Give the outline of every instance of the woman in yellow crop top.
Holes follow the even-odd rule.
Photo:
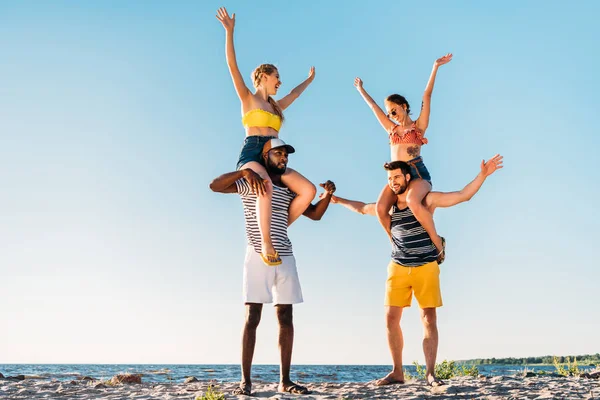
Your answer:
[[[246,131],[246,136],[237,165],[237,169],[251,168],[265,180],[266,194],[257,196],[257,211],[262,244],[261,256],[266,265],[281,265],[281,260],[273,246],[270,229],[271,225],[272,203],[272,183],[261,161],[262,148],[267,141],[278,136],[284,118],[282,111],[292,104],[309,85],[314,80],[315,72],[314,66],[310,70],[308,78],[280,100],[276,101],[271,97],[277,94],[278,89],[281,84],[277,68],[270,64],[262,64],[253,71],[252,75],[253,85],[256,90],[253,94],[245,84],[237,64],[233,41],[233,35],[235,23],[235,13],[230,17],[225,8],[220,8],[217,13],[217,18],[225,28],[226,34],[226,54],[227,64],[238,96],[241,102],[242,114],[242,122]],[[304,212],[316,195],[316,188],[311,182],[294,170],[287,168],[281,179],[285,184],[296,196],[290,205],[288,223],[292,223]]]
[[[387,97],[385,101],[386,113],[382,110],[366,91],[360,78],[355,78],[355,86],[365,101],[373,111],[379,122],[388,134],[391,148],[391,161],[406,161],[411,167],[411,180],[408,186],[406,199],[409,207],[419,222],[427,232],[439,252],[438,263],[442,263],[445,258],[445,240],[437,234],[432,215],[422,203],[423,199],[432,190],[431,178],[420,154],[421,146],[429,142],[424,136],[429,122],[431,97],[438,68],[452,60],[452,54],[448,54],[436,60],[423,96],[420,116],[413,122],[410,117],[410,106],[406,99],[398,94],[393,94]],[[390,228],[391,222],[389,211],[396,200],[395,195],[387,184],[379,196],[377,203],[377,216],[384,229],[391,236]]]

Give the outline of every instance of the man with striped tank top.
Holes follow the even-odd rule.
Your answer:
[[[421,318],[424,328],[423,348],[426,362],[426,380],[431,387],[445,384],[434,375],[438,344],[437,314],[436,309],[442,306],[440,283],[440,270],[437,260],[437,251],[427,233],[412,213],[406,202],[406,189],[411,179],[410,166],[402,160],[384,164],[388,177],[389,186],[397,196],[397,201],[391,211],[392,259],[388,266],[388,274],[385,299],[388,342],[393,361],[393,370],[383,378],[377,381],[376,385],[404,384],[402,361],[403,339],[400,323],[403,307],[410,307],[413,293],[421,309]],[[486,162],[481,162],[480,171],[476,178],[461,190],[454,192],[430,192],[423,201],[424,206],[432,213],[439,207],[450,207],[469,200],[478,192],[486,178],[502,167],[502,156],[497,155]],[[376,204],[350,200],[336,196],[332,196],[331,202],[340,204],[357,213],[376,216]]]
[[[290,370],[294,330],[292,314],[292,305],[304,302],[291,243],[287,235],[287,228],[298,216],[289,214],[290,204],[296,195],[282,183],[281,176],[287,171],[288,155],[296,151],[293,147],[284,143],[281,139],[273,138],[265,144],[262,151],[263,163],[273,184],[271,234],[273,245],[282,260],[281,264],[273,266],[266,265],[261,258],[261,239],[256,212],[257,197],[265,193],[267,182],[251,169],[244,169],[225,174],[213,180],[209,187],[214,191],[221,193],[238,193],[242,200],[246,225],[247,247],[243,275],[243,298],[246,305],[246,319],[243,332],[242,345],[242,380],[239,387],[233,393],[237,395],[251,395],[251,367],[256,338],[256,330],[261,318],[263,304],[271,303],[275,304],[279,326],[280,368],[280,380],[278,391],[296,394],[309,394],[310,390],[291,381]],[[328,181],[320,185],[325,191],[317,203],[309,205],[302,215],[314,220],[320,220],[327,209],[335,189],[335,183]]]

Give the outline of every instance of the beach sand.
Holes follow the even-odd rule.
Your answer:
[[[312,394],[303,396],[277,393],[277,383],[254,382],[253,396],[235,396],[230,393],[237,387],[236,383],[203,382],[162,384],[156,383],[126,384],[108,385],[99,381],[90,381],[76,380],[72,381],[42,380],[28,377],[24,380],[18,381],[0,379],[0,398],[13,399],[185,399],[193,399],[204,394],[210,385],[217,391],[222,392],[226,399],[295,399],[299,398],[308,399],[466,399],[600,399],[600,379],[548,376],[537,376],[524,378],[501,376],[485,378],[461,377],[447,380],[447,385],[436,388],[428,387],[425,382],[412,380],[403,385],[394,385],[379,387],[369,383],[301,383],[313,390]]]

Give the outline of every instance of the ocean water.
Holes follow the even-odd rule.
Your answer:
[[[50,380],[68,381],[87,376],[97,379],[108,379],[117,374],[130,373],[141,374],[143,382],[182,382],[186,377],[193,376],[202,381],[233,382],[240,380],[240,365],[177,365],[119,364],[115,365],[101,364],[0,364],[0,372],[6,376],[23,375],[29,377]],[[366,382],[383,377],[390,371],[391,366],[387,365],[292,365],[292,379],[302,382]],[[256,382],[277,382],[279,378],[279,365],[254,365],[252,371],[252,379]],[[481,373],[488,376],[511,375],[524,370],[524,365],[481,365],[477,367]],[[551,366],[534,366],[527,369],[536,371],[555,372],[555,368]],[[404,366],[411,374],[416,375],[416,371],[414,365]]]

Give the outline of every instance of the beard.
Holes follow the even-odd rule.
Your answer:
[[[268,158],[266,166],[267,172],[271,173],[275,175],[282,175],[286,172],[287,166],[286,167],[285,163],[283,167],[279,167],[269,159]]]
[[[392,189],[395,195],[399,195],[403,194],[406,190],[407,189],[407,185],[404,185],[402,186],[396,190]]]

